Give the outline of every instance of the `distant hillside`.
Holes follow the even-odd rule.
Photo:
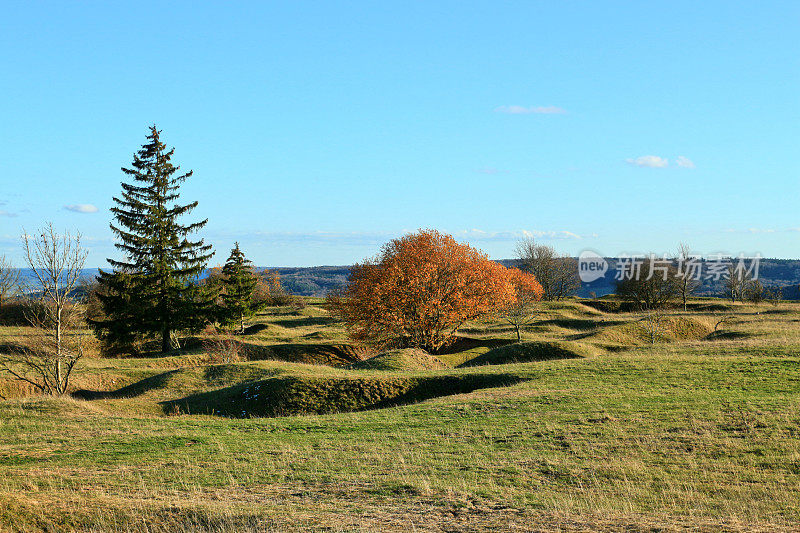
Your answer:
[[[268,267],[280,275],[282,286],[289,292],[296,295],[321,297],[336,289],[344,286],[350,273],[350,266],[319,266],[315,267]],[[800,259],[762,259],[760,265],[759,278],[767,288],[780,287],[784,299],[800,300]],[[590,297],[593,293],[598,296],[614,293],[618,258],[606,258],[609,264],[609,268],[604,277],[588,284],[584,283],[577,294],[582,297]],[[723,292],[723,281],[705,279],[697,293],[700,296],[720,296]],[[29,269],[21,269],[23,280],[35,286],[37,282]],[[98,269],[84,269],[82,278],[89,280],[97,274]],[[507,267],[517,266],[517,260],[506,259],[497,261]]]
[[[790,259],[761,259],[759,269],[759,279],[766,288],[780,288],[785,299],[800,299],[798,292],[798,286],[800,286],[800,260]],[[599,296],[613,293],[616,285],[617,265],[620,259],[614,258],[606,258],[609,268],[604,277],[588,284],[584,282],[577,295],[584,297],[589,297],[594,293]],[[719,296],[724,294],[724,280],[702,279],[701,284],[696,293],[699,296]]]
[[[321,266],[317,267],[270,267],[269,270],[277,272],[280,276],[281,283],[284,289],[293,294],[307,296],[324,296],[331,291],[344,286],[350,273],[350,266]]]
[[[318,267],[290,268],[285,267],[269,268],[280,273],[283,288],[294,294],[308,296],[323,296],[332,290],[342,287],[346,282],[350,272],[350,266],[322,266]],[[769,288],[780,287],[786,299],[800,299],[800,260],[792,259],[761,259],[759,277],[764,285]],[[604,277],[591,283],[583,284],[577,295],[589,298],[593,293],[599,296],[614,293],[618,258],[605,258],[609,263],[609,269]],[[717,296],[723,294],[723,280],[704,280],[697,294],[703,296]],[[517,260],[508,259],[497,261],[507,267],[516,266]]]

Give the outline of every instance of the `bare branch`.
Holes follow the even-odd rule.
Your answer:
[[[0,307],[9,297],[18,295],[20,286],[20,271],[11,264],[4,255],[0,255]]]
[[[59,235],[51,223],[47,223],[38,233],[38,237],[23,234],[23,244],[25,256],[38,284],[28,302],[26,316],[36,333],[29,338],[28,344],[0,357],[0,369],[15,378],[33,385],[44,393],[62,395],[67,391],[70,376],[77,362],[83,355],[83,334],[75,330],[81,318],[79,310],[72,301],[72,296],[81,274],[87,254],[80,246],[80,235],[72,236],[69,232]]]
[[[520,269],[534,275],[542,286],[544,292],[542,299],[552,301],[561,300],[574,294],[581,286],[578,274],[578,265],[575,258],[560,255],[552,246],[537,245],[533,239],[529,238],[518,242],[515,248],[515,252],[520,264]]]

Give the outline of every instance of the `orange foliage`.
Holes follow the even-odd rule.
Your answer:
[[[279,273],[265,269],[258,273],[258,282],[254,291],[253,300],[257,302],[265,302],[277,296],[282,296],[285,294],[281,284]]]
[[[377,258],[353,266],[347,287],[340,293],[329,296],[328,303],[332,312],[343,320],[350,336],[359,341],[382,346],[391,345],[417,347],[434,352],[452,341],[458,328],[466,322],[507,308],[517,301],[520,287],[532,290],[541,297],[542,288],[532,275],[509,269],[488,259],[487,255],[467,245],[456,242],[452,237],[433,230],[423,230],[392,241],[385,245]]]
[[[527,273],[515,268],[511,269],[507,269],[509,278],[515,292],[515,297],[511,304],[516,305],[528,302],[540,301],[543,296],[544,292],[543,288],[534,275]]]
[[[502,311],[502,317],[515,328],[518,342],[521,340],[521,328],[532,321],[534,317],[534,304],[542,299],[544,292],[543,288],[533,275],[517,269],[512,269],[509,271],[511,282],[515,291],[515,297]]]

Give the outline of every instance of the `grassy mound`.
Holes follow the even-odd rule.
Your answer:
[[[604,312],[589,304],[589,303],[595,300],[582,299],[577,300],[565,300],[553,302],[541,302],[540,307],[543,312],[569,318],[588,318],[602,316]]]
[[[464,363],[458,366],[463,367],[517,363],[589,357],[597,355],[599,351],[584,345],[567,341],[556,342],[552,341],[539,341],[535,342],[525,342],[498,347]]]
[[[266,368],[250,364],[224,364],[201,367],[179,369],[163,372],[157,374],[116,390],[110,391],[78,390],[71,394],[75,398],[89,400],[135,398],[141,396],[160,398],[174,397],[185,394],[187,390],[200,390],[223,387],[241,383],[254,381],[273,376],[279,372],[273,368]]]
[[[499,374],[463,374],[446,376],[382,378],[354,378],[278,377],[239,385],[220,390],[192,395],[178,400],[165,401],[161,403],[165,413],[207,414],[238,418],[288,416],[302,414],[324,414],[381,408],[417,402],[436,397],[467,393],[478,389],[505,386],[522,381],[518,376]]]
[[[452,343],[444,347],[437,353],[437,357],[449,366],[456,367],[463,363],[487,352],[492,349],[513,343],[514,341],[510,339],[504,339],[480,337],[478,338],[472,337],[458,336]]]
[[[34,413],[50,416],[66,417],[107,416],[102,409],[88,402],[66,396],[61,397],[43,396],[31,396],[24,398],[17,398],[3,402],[0,417],[7,417],[15,414]]]
[[[274,345],[262,345],[245,343],[242,348],[246,358],[251,361],[266,360],[273,360],[300,363],[335,366],[355,363],[364,360],[369,354],[367,349],[343,343],[321,344],[309,344],[293,343]]]
[[[581,302],[582,305],[593,309],[602,313],[623,313],[635,311],[636,307],[633,303],[609,297],[600,298],[591,300],[585,300]]]
[[[636,321],[613,325],[588,334],[582,337],[583,340],[590,341],[609,348],[624,346],[637,346],[649,344],[654,340],[658,343],[665,343],[690,340],[699,340],[709,335],[713,329],[710,324],[701,319],[678,316],[663,316],[651,322],[646,318]]]
[[[420,349],[412,348],[406,349],[397,349],[384,352],[366,360],[354,364],[349,368],[358,369],[389,370],[433,370],[449,368],[449,366],[440,359]]]
[[[700,339],[707,336],[712,330],[711,326],[701,319],[678,316],[673,317],[666,317],[659,323],[660,329],[663,333],[664,338],[668,340],[693,340]]]

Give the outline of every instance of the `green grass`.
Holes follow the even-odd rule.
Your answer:
[[[207,355],[196,350],[160,359],[85,359],[75,385],[98,393],[92,401],[28,397],[0,401],[0,530],[233,531],[251,530],[414,531],[540,530],[545,531],[627,530],[792,531],[800,520],[800,306],[736,306],[669,315],[675,331],[652,344],[632,335],[642,317],[636,314],[599,312],[575,301],[543,306],[540,319],[526,330],[527,347],[537,347],[527,363],[499,357],[492,364],[460,369],[359,368],[265,360],[210,366]],[[245,340],[264,346],[347,343],[338,324],[304,319],[325,314],[313,305],[296,315],[276,309],[257,320],[268,326]],[[526,346],[511,345],[514,333],[500,322],[486,321],[465,327],[466,338],[438,357],[452,365],[502,352],[526,353]],[[535,356],[554,347],[585,350],[584,357],[555,359]],[[697,335],[686,323],[708,328],[727,315],[723,336]],[[12,342],[23,332],[0,328],[0,342]]]

